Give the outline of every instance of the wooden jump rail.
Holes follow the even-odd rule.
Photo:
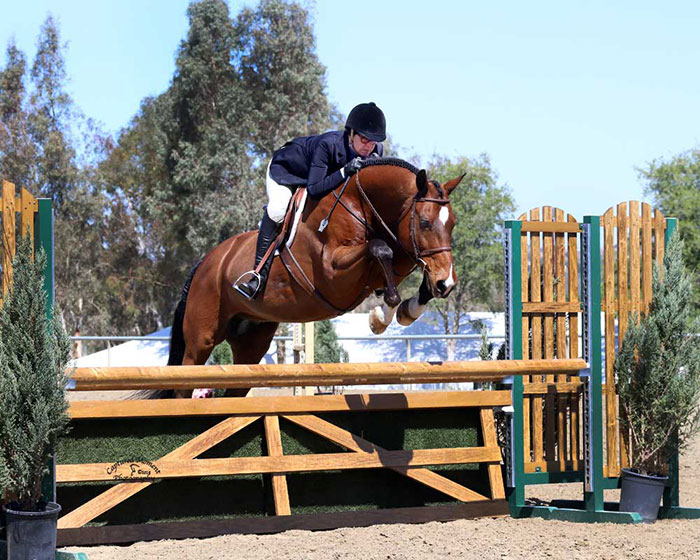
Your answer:
[[[210,417],[223,417],[218,423],[172,451],[148,461],[106,461],[57,465],[56,478],[57,484],[107,483],[113,486],[64,514],[58,521],[60,545],[128,542],[194,534],[188,522],[90,527],[90,523],[159,480],[259,474],[269,474],[276,515],[252,521],[240,518],[196,522],[197,537],[234,532],[270,532],[294,527],[315,528],[373,523],[506,515],[509,511],[501,470],[501,452],[497,438],[494,409],[513,405],[511,390],[488,390],[326,395],[302,397],[283,396],[118,401],[72,401],[69,414],[74,422],[105,420]],[[447,383],[485,381],[507,382],[524,375],[580,375],[589,365],[582,359],[378,363],[78,368],[71,371],[70,386],[75,390],[191,389],[197,387],[239,388],[418,383]],[[293,519],[286,476],[317,471],[342,471],[358,469],[389,469],[458,502],[453,505],[346,513],[343,522],[333,513],[302,516]],[[414,449],[388,449],[368,440],[366,434],[334,423],[337,417],[324,414],[400,411],[435,411],[462,410],[476,415],[477,445]],[[256,421],[263,423],[267,456],[210,458],[203,454]],[[339,452],[292,454],[282,446],[280,423],[293,424],[314,436],[345,449]],[[487,479],[485,488],[453,480],[442,471],[428,469],[445,465],[479,465]]]
[[[434,362],[365,363],[252,365],[75,368],[72,372],[69,387],[77,391],[111,390],[192,389],[200,387],[222,388],[281,387],[416,383],[442,383],[500,381],[507,377],[517,375],[577,374],[588,367],[583,359],[552,359],[545,360],[470,361]]]

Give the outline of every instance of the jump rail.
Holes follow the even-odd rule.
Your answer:
[[[589,366],[583,359],[552,359],[539,360],[367,363],[240,365],[135,367],[77,368],[70,372],[69,389],[81,391],[100,390],[191,389],[200,387],[219,388],[233,388],[350,385],[416,383],[439,383],[500,381],[513,375],[548,374],[577,374]]]

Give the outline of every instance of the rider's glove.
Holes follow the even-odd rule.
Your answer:
[[[345,165],[343,169],[344,173],[344,177],[349,177],[353,175],[362,168],[362,161],[360,157],[356,157],[350,161]]]

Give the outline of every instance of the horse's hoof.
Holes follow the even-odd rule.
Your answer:
[[[408,309],[408,300],[404,300],[399,306],[396,315],[396,319],[399,324],[403,326],[409,326],[414,323],[416,319],[409,314]]]
[[[384,315],[382,307],[377,306],[371,310],[369,318],[369,325],[371,330],[373,334],[378,335],[383,333],[387,330],[388,325],[383,322]]]

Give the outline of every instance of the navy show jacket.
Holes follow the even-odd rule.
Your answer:
[[[288,142],[281,148],[274,152],[269,171],[271,177],[279,184],[294,188],[301,185],[306,185],[309,196],[313,198],[320,198],[338,186],[344,179],[341,170],[345,164],[357,156],[349,142],[349,134],[347,130],[328,132],[320,135],[297,138]],[[371,153],[381,157],[383,153],[383,146],[378,142]]]

